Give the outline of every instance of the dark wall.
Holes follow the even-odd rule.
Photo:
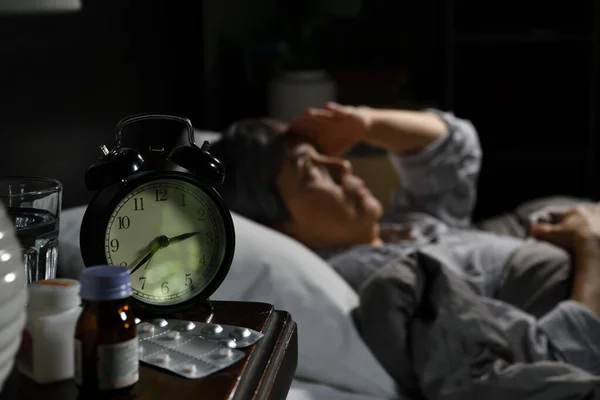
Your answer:
[[[406,73],[408,82],[397,90],[398,99],[445,108],[474,121],[480,132],[485,155],[480,187],[479,216],[488,216],[534,197],[559,193],[584,196],[600,195],[597,184],[597,106],[598,42],[597,0],[585,0],[564,6],[553,7],[540,0],[527,2],[527,7],[515,0],[494,3],[488,9],[478,0],[376,1],[363,2],[361,14],[355,18],[333,18],[325,40],[328,68],[372,71],[372,75]],[[256,32],[283,17],[277,0],[209,0],[190,2],[115,0],[83,0],[83,10],[73,14],[0,17],[0,174],[50,175],[65,183],[65,207],[85,202],[92,196],[83,187],[84,168],[98,156],[98,144],[112,145],[114,125],[124,116],[147,111],[171,112],[189,117],[197,127],[218,129],[235,119],[265,113],[264,88],[267,73],[259,83],[248,81],[246,46],[256,39]],[[141,139],[135,130],[125,136],[138,145]],[[165,129],[168,137],[175,130]]]
[[[451,7],[446,12],[445,46],[446,50],[445,68],[447,80],[443,105],[471,119],[479,131],[484,157],[479,187],[479,200],[476,215],[487,216],[503,211],[529,199],[552,195],[566,195],[597,198],[600,187],[597,183],[598,131],[597,118],[599,109],[597,101],[599,69],[597,64],[599,29],[598,0],[583,0],[564,4],[535,0],[525,2],[514,0],[487,3],[470,0],[446,0]]]
[[[203,111],[201,94],[203,84],[202,11],[200,2],[189,2],[114,0],[84,0],[82,10],[76,13],[8,16],[0,16],[0,175],[42,175],[56,177],[65,185],[64,206],[85,203],[90,197],[83,184],[84,169],[100,155],[97,146],[104,143],[112,148],[115,124],[121,117],[140,112],[170,112],[190,117],[195,124],[202,125]],[[132,129],[131,142],[141,140]]]

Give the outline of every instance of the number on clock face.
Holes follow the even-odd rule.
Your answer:
[[[110,218],[105,237],[105,254],[109,264],[125,266],[131,270],[138,267],[132,274],[131,284],[134,297],[151,304],[169,305],[180,303],[192,297],[205,288],[220,267],[225,251],[225,238],[224,223],[216,205],[201,189],[185,181],[170,179],[163,179],[142,185],[131,192],[118,203]]]

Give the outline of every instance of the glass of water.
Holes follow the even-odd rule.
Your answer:
[[[26,177],[0,177],[0,199],[6,209],[7,213],[14,222],[16,234],[22,249],[27,283],[56,277],[58,249],[59,219],[60,215],[62,198],[62,185],[59,181],[48,178]]]

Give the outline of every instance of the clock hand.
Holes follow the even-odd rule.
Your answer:
[[[168,245],[182,241],[197,235],[201,233],[202,232],[190,232],[188,233],[182,234],[174,237],[168,238],[167,242],[167,246]]]
[[[132,274],[152,258],[157,251],[168,246],[168,245],[182,241],[197,235],[202,232],[191,232],[183,234],[173,237],[169,237],[165,235],[158,236],[148,245],[152,249],[131,269],[130,274]]]
[[[156,252],[160,249],[168,245],[169,239],[167,235],[163,235],[157,237],[150,242],[147,248],[150,248],[150,251],[131,269],[130,274],[132,274],[136,271],[153,257]]]
[[[139,263],[138,263],[131,269],[130,274],[132,274],[136,271],[152,258],[156,252],[157,252],[160,247],[155,247],[147,254],[141,259]]]

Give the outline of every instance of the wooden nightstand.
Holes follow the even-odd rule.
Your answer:
[[[265,336],[254,345],[245,349],[246,358],[226,369],[204,378],[193,380],[186,379],[140,363],[140,379],[129,398],[134,399],[171,399],[175,400],[198,399],[285,399],[294,376],[297,362],[297,331],[295,323],[287,312],[275,310],[271,304],[243,302],[214,302],[214,323],[242,326],[262,332]],[[21,374],[15,369],[5,385],[5,389],[0,395],[0,399],[16,399],[73,400],[78,398],[78,391],[73,381],[69,381],[47,385],[38,385]],[[203,321],[206,317],[200,309],[186,312],[176,317]]]

